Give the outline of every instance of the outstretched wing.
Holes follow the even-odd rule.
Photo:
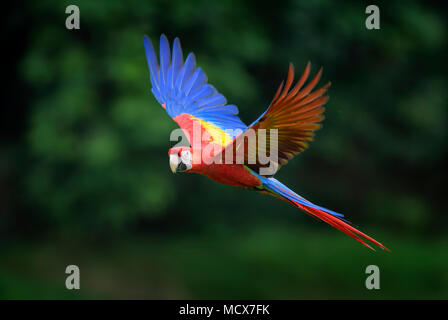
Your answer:
[[[281,83],[268,109],[253,123],[249,126],[248,130],[236,138],[226,149],[233,148],[230,152],[235,158],[240,157],[241,161],[254,171],[259,172],[262,167],[274,167],[271,176],[283,165],[296,155],[306,149],[309,141],[313,139],[314,131],[320,128],[320,123],[323,119],[324,105],[329,98],[325,95],[330,83],[317,90],[312,92],[321,77],[322,68],[317,74],[307,85],[303,87],[310,73],[310,63],[308,63],[303,74],[294,87],[290,90],[294,77],[294,66],[290,63],[286,82]],[[271,140],[271,130],[276,128],[277,136],[277,143]],[[264,155],[271,160],[277,156],[275,161],[260,161],[260,154]],[[257,143],[248,143],[250,136],[255,134]]]
[[[160,66],[158,63],[156,54],[151,42],[147,36],[144,37],[144,45],[149,68],[153,94],[157,100],[167,112],[172,119],[183,129],[193,148],[200,140],[205,130],[209,136],[209,142],[213,142],[223,146],[231,142],[235,135],[230,132],[234,132],[238,129],[244,131],[247,127],[238,116],[238,108],[234,105],[227,105],[226,98],[211,85],[207,83],[207,77],[201,68],[197,67],[194,54],[190,53],[184,63],[182,51],[179,39],[175,38],[171,55],[170,46],[166,36],[162,34],[160,40]],[[199,132],[201,137],[193,137]],[[200,127],[200,131],[194,130]]]

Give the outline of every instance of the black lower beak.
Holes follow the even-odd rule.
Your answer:
[[[180,162],[177,167],[176,170],[176,172],[182,172],[187,170],[187,166],[182,162]]]

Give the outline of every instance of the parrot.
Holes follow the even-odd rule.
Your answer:
[[[155,98],[162,107],[177,124],[188,139],[189,146],[173,146],[168,152],[170,169],[174,173],[194,173],[203,175],[218,183],[244,188],[269,195],[286,202],[314,218],[325,222],[348,235],[370,249],[375,250],[373,246],[388,250],[384,245],[357,229],[341,214],[312,203],[296,193],[274,178],[274,174],[292,158],[306,149],[309,142],[313,140],[314,132],[321,127],[325,105],[329,99],[327,92],[330,82],[313,91],[322,76],[322,67],[307,84],[311,68],[310,62],[307,63],[303,73],[293,87],[294,77],[294,65],[290,62],[286,80],[281,82],[268,108],[248,127],[238,116],[239,111],[237,106],[227,103],[226,98],[212,85],[208,83],[208,79],[201,67],[197,66],[195,56],[192,52],[184,59],[179,38],[175,38],[171,48],[167,37],[163,33],[160,37],[159,60],[149,37],[144,35],[143,39],[146,58],[149,69],[151,90]],[[263,133],[274,131],[278,134],[274,138],[276,142],[270,149],[270,154],[276,154],[277,158],[264,163],[254,156],[264,146],[249,144],[245,134],[250,132],[264,142],[273,140],[272,136],[262,139]],[[231,161],[222,162],[222,157],[228,153]],[[274,170],[262,172],[262,169],[267,169],[268,163]]]

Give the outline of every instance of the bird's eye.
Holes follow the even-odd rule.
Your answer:
[[[182,150],[181,157],[181,161],[186,164],[189,165],[190,165],[192,161],[192,157],[190,152],[187,150],[183,151]]]

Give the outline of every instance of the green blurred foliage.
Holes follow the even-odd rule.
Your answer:
[[[368,31],[364,25],[366,3],[357,1],[287,1],[275,3],[235,1],[76,1],[81,11],[81,30],[65,29],[65,8],[71,1],[26,1],[5,19],[6,30],[23,32],[14,53],[7,111],[16,118],[4,126],[9,131],[0,150],[0,186],[2,205],[0,227],[3,246],[0,256],[0,298],[348,298],[448,298],[447,207],[445,200],[448,81],[446,8],[414,1],[381,3],[381,30]],[[268,105],[292,61],[298,74],[310,60],[313,72],[324,66],[323,81],[332,81],[324,125],[307,151],[280,171],[277,178],[310,200],[344,213],[355,224],[391,248],[393,253],[371,252],[325,225],[317,223],[282,202],[240,189],[219,185],[198,175],[171,175],[167,155],[170,131],[177,127],[152,97],[142,38],[147,33],[157,46],[160,33],[180,37],[185,54],[193,50],[210,80],[231,103],[239,106],[242,121],[250,124]],[[82,293],[67,292],[63,287],[65,266],[76,261],[84,272]],[[369,264],[378,264],[384,271],[382,290],[373,293],[364,288],[365,268]]]

